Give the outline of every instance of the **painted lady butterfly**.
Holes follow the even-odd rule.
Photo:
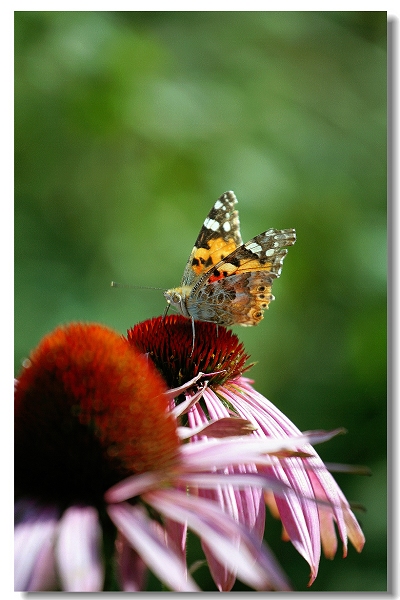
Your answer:
[[[274,298],[271,292],[273,280],[280,276],[284,257],[287,253],[286,247],[294,245],[296,238],[295,229],[280,230],[270,229],[258,235],[244,245],[241,238],[238,211],[233,208],[237,201],[233,191],[226,191],[215,203],[204,222],[185,268],[180,287],[170,289],[164,292],[168,305],[175,307],[182,315],[192,320],[193,332],[195,320],[211,322],[226,326],[237,324],[248,326],[257,325],[263,318],[263,312]]]

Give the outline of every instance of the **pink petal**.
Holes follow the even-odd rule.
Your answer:
[[[165,518],[164,521],[166,544],[181,558],[182,562],[185,562],[186,556],[186,547],[187,529],[187,525],[179,523],[171,519]]]
[[[213,579],[219,591],[224,592],[229,592],[235,583],[236,579],[236,571],[233,571],[217,560],[211,548],[202,540],[202,548],[205,554],[209,569]]]
[[[202,388],[192,395],[187,395],[185,401],[177,405],[173,405],[171,409],[172,414],[177,418],[188,412],[199,400],[202,396],[204,391],[209,383],[205,382]],[[179,394],[179,390],[183,389],[186,387],[181,385],[181,388],[177,388],[173,390],[171,390],[166,394],[170,394],[173,392],[178,392],[177,394],[174,394],[174,397]]]
[[[239,577],[248,584],[257,589],[273,589],[286,590],[290,589],[284,575],[275,561],[267,553],[265,548],[261,549],[259,541],[222,511],[214,502],[207,501],[202,498],[190,496],[174,490],[165,490],[147,493],[144,499],[162,514],[183,523],[187,521],[188,527],[196,533],[207,545],[212,551],[215,558],[228,570],[233,573],[237,572]]]
[[[215,419],[232,416],[232,415],[221,401],[219,397],[215,393],[212,389],[208,389],[204,391],[203,396],[210,419]],[[198,409],[204,416],[204,413],[199,405]]]
[[[218,371],[213,373],[206,373],[200,372],[194,377],[180,386],[176,388],[171,389],[165,392],[165,396],[170,399],[174,399],[175,398],[193,386],[199,379],[207,377],[211,377],[215,375],[220,373],[222,371]],[[204,389],[208,386],[208,381],[204,381],[204,387],[193,395],[189,391],[188,396],[189,400],[193,400],[194,396],[196,398],[195,403],[200,398]],[[181,414],[178,410],[177,414]],[[188,410],[187,405],[185,410]]]
[[[343,504],[344,518],[347,529],[348,536],[350,540],[357,552],[361,552],[365,543],[365,537],[361,529],[359,524],[352,511]],[[347,500],[345,500],[346,505],[348,506]]]
[[[325,554],[329,558],[335,554],[337,544],[332,542],[332,536],[331,531],[333,527],[333,520],[337,525],[340,537],[343,543],[343,553],[345,557],[347,553],[347,535],[358,552],[362,551],[365,539],[361,529],[345,497],[334,479],[322,463],[322,465],[309,473],[310,479],[314,488],[316,497],[331,503],[331,507],[320,505],[319,510],[324,512],[324,527],[321,526],[321,536]]]
[[[52,546],[57,525],[58,511],[53,507],[39,507],[29,502],[24,503],[20,502],[16,504],[16,516],[19,520],[15,527],[14,557],[15,563],[14,573],[15,581],[15,591],[40,591],[48,589],[54,582]],[[37,585],[44,586],[38,589]]]
[[[149,490],[159,486],[162,482],[162,476],[157,471],[130,476],[108,489],[104,496],[107,503],[115,503],[123,501],[127,499],[136,497]]]
[[[166,544],[164,540],[157,534],[152,522],[141,508],[125,504],[110,505],[107,510],[110,517],[114,523],[152,571],[173,590],[188,592],[199,591],[195,583],[187,573],[185,564],[180,559]]]
[[[266,472],[273,473],[278,480],[291,487],[296,493],[297,498],[291,494],[284,495],[280,494],[275,498],[282,522],[290,539],[297,550],[307,561],[311,568],[311,579],[314,580],[317,574],[320,557],[320,528],[318,508],[315,503],[306,498],[314,498],[314,491],[304,464],[300,459],[293,458],[276,465],[271,468],[266,468]],[[300,433],[293,423],[270,402],[251,387],[245,378],[240,378],[240,385],[247,394],[245,396],[233,393],[229,390],[223,391],[227,398],[236,408],[241,416],[260,426],[260,433],[253,434],[280,439],[286,436],[290,439]],[[315,450],[306,444],[298,447],[305,451],[309,450],[315,455]]]
[[[101,557],[101,528],[98,518],[98,514],[95,508],[88,506],[84,507],[76,506],[71,506],[64,513],[60,522],[58,541],[56,547],[56,553],[63,590],[71,592],[94,592],[102,590],[104,581],[104,569]]]
[[[53,536],[49,536],[45,541],[40,552],[37,557],[36,565],[27,591],[37,592],[46,591],[52,591],[58,588],[58,584],[56,570],[56,563],[54,551],[54,541]]]
[[[230,485],[225,485],[227,473],[223,473],[221,479],[223,484],[217,489],[199,490],[199,496],[211,499],[218,502],[222,510],[240,523],[250,532],[254,532],[261,545],[263,535],[265,522],[265,510],[261,488],[246,487],[245,489],[239,489]],[[202,541],[202,546],[213,578],[217,586],[220,591],[230,591],[234,584],[236,579],[236,572],[232,572],[219,562],[214,555],[213,550],[206,544]],[[229,468],[229,474],[237,471],[244,475],[243,480],[244,482],[248,471],[252,470],[250,466]]]
[[[187,439],[199,436],[204,436],[216,438],[247,435],[254,431],[255,427],[251,425],[248,421],[240,418],[232,417],[222,417],[222,418],[207,422],[196,427],[178,427],[180,439]]]
[[[140,556],[132,547],[123,535],[118,531],[116,543],[118,577],[122,590],[126,592],[139,592],[143,590],[147,571],[147,566]]]
[[[319,537],[325,552],[329,558],[335,554],[337,543],[333,520],[337,523],[339,533],[344,545],[344,555],[347,550],[347,533],[357,549],[361,550],[364,542],[364,536],[339,487],[312,446],[306,444],[300,449],[314,455],[299,462],[294,459],[283,461],[280,468],[274,467],[275,476],[285,483],[289,483],[299,494],[299,503],[296,509],[292,496],[288,496],[287,501],[280,496],[276,496],[276,501],[284,527],[298,551],[304,556],[311,566],[311,583],[315,578],[319,561],[320,547]],[[223,390],[222,394],[237,409],[238,413],[260,427],[260,434],[277,438],[286,434],[289,438],[300,433],[296,426],[268,400],[262,396],[251,387],[250,381],[242,377],[236,383],[243,393],[237,394],[230,389]],[[305,495],[325,501],[330,507],[317,504],[312,508],[310,501],[301,497]],[[313,491],[310,495],[309,487],[310,483]],[[318,510],[318,520],[314,513]],[[301,519],[301,511],[305,513]],[[310,438],[310,443],[316,443]]]
[[[270,466],[277,464],[274,453],[309,448],[314,455],[316,453],[309,444],[310,440],[315,443],[329,439],[337,432],[323,432],[319,431],[290,436],[282,435],[278,437],[271,437],[256,435],[257,433],[240,438],[240,444],[237,437],[233,437],[217,439],[213,438],[204,440],[200,440],[195,443],[187,444],[181,447],[181,452],[184,456],[186,470],[209,470],[213,468],[224,468],[228,465],[253,464]]]

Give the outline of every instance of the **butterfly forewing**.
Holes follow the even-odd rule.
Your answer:
[[[240,224],[237,210],[234,207],[237,202],[236,196],[231,190],[223,194],[215,203],[210,211],[203,224],[185,268],[182,280],[181,285],[193,285],[200,276],[209,270],[243,243],[240,232]]]

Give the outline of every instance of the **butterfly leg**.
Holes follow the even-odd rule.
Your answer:
[[[162,320],[164,320],[167,315],[168,312],[170,307],[170,304],[166,304],[168,305],[166,306],[162,317]]]
[[[192,327],[192,348],[190,356],[192,356],[194,351],[195,333],[195,326],[194,319],[195,318],[191,317]]]

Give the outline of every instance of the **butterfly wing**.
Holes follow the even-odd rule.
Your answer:
[[[203,274],[207,272],[229,255],[243,243],[241,238],[238,212],[234,207],[237,202],[235,194],[231,191],[227,191],[219,197],[210,211],[203,224],[185,268],[182,279],[181,286],[188,286],[193,285]]]
[[[256,325],[263,317],[263,312],[274,298],[271,291],[273,281],[280,276],[284,258],[287,253],[287,247],[292,246],[296,240],[295,229],[278,230],[270,229],[237,248],[233,252],[217,263],[201,276],[195,284],[187,301],[187,308],[190,315],[196,320],[204,320],[226,325],[238,324],[245,325]]]

